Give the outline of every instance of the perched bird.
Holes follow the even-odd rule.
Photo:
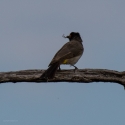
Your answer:
[[[82,42],[83,42],[79,33],[77,32],[71,32],[70,35],[65,37],[64,35],[64,38],[68,38],[69,40],[69,42],[68,42],[62,46],[62,47],[55,55],[50,63],[48,67],[49,67],[41,76],[40,78],[43,79],[50,79],[54,78],[56,72],[59,67],[60,70],[60,65],[63,64],[68,64],[75,67],[76,70],[77,68],[78,67],[74,66],[80,58],[82,56],[84,49],[83,44],[82,46]]]

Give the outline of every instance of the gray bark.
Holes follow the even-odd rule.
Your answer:
[[[125,71],[119,72],[119,71],[104,69],[78,69],[74,74],[74,70],[65,70],[57,71],[55,77],[56,78],[45,80],[41,80],[40,77],[45,70],[24,70],[18,71],[4,72],[0,72],[0,83],[13,82],[11,83],[22,82],[33,82],[37,83],[50,82],[70,82],[83,83],[100,82],[108,82],[117,83],[123,85],[125,88]]]

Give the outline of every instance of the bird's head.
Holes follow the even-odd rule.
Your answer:
[[[69,36],[65,36],[63,35],[64,38],[68,38],[70,41],[74,39],[80,40],[82,43],[82,40],[80,34],[77,32],[71,32]]]

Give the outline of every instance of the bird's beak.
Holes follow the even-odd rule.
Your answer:
[[[70,34],[69,36],[66,36],[66,38],[70,38]]]
[[[65,38],[70,38],[70,34],[69,36],[64,36],[64,33],[63,36]]]
[[[69,36],[67,36],[65,37],[70,39],[71,37],[71,33]]]

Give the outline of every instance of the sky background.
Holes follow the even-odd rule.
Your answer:
[[[67,35],[71,32],[79,32],[83,40],[83,44],[85,49],[84,54],[76,65],[79,69],[90,68],[94,68],[109,69],[121,71],[125,71],[125,4],[124,0],[72,0],[51,0],[53,1],[46,0],[0,0],[0,71],[13,71],[31,69],[46,69],[54,55],[60,48],[64,44],[69,40],[62,38],[63,34]],[[125,91],[122,85],[111,83],[92,83],[88,84],[80,83],[67,83],[64,82],[60,83],[10,83],[0,84],[0,125],[84,125],[125,125]],[[69,66],[61,66],[62,68],[67,69],[74,68]]]

